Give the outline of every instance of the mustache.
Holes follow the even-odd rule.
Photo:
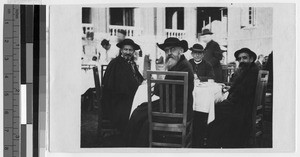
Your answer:
[[[242,68],[244,68],[250,65],[250,63],[241,62],[240,64],[239,62],[239,67]]]
[[[172,55],[168,55],[167,57],[166,55],[166,61],[165,59],[166,62],[170,60],[168,59],[172,59],[170,58],[174,59],[176,58]]]

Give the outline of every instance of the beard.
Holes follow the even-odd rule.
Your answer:
[[[241,73],[250,67],[251,63],[250,63],[243,62],[239,63],[239,66],[237,70],[237,73]]]
[[[125,54],[125,53],[122,55],[125,60],[129,61],[133,60],[133,55],[131,54]]]
[[[166,69],[168,69],[169,70],[177,64],[179,60],[179,57],[176,57],[172,55],[168,55],[170,56],[167,56],[166,61]]]

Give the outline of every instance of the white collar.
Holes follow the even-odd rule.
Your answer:
[[[195,65],[196,64],[200,64],[202,61],[202,60],[198,62],[194,60]]]

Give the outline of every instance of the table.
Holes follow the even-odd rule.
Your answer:
[[[222,85],[217,83],[211,82],[213,83],[206,82],[196,83],[195,81],[195,85],[193,93],[194,102],[193,103],[193,110],[196,111],[201,112],[208,113],[208,119],[207,123],[209,124],[211,122],[215,119],[215,103],[220,102],[227,98],[228,94],[228,92],[224,94],[222,92]]]
[[[129,118],[130,118],[133,111],[140,105],[145,102],[148,102],[148,90],[146,81],[144,81],[138,88],[134,97],[132,106],[131,111]],[[154,95],[152,97],[152,101],[158,100],[159,98],[158,96]]]
[[[85,64],[85,67],[88,67],[90,65],[90,68],[85,69],[81,69],[81,75],[80,73],[81,78],[80,87],[81,85],[80,92],[82,94],[83,94],[90,88],[95,88],[95,82],[94,78],[93,67],[96,66],[98,67],[99,77],[100,82],[101,80],[101,67],[97,62],[93,62],[93,64],[89,64]],[[100,70],[99,68],[100,66]]]

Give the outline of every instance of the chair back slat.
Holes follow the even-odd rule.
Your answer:
[[[101,80],[103,80],[104,74],[108,65],[101,65]]]
[[[165,92],[166,98],[166,108],[165,112],[169,113],[170,111],[169,104],[170,106],[169,99],[170,98],[169,95],[170,95],[169,88],[169,84],[166,84],[166,88]]]
[[[165,132],[170,132],[170,135],[171,136],[175,136],[172,132],[180,132],[180,136],[176,133],[176,137],[179,136],[180,143],[181,147],[186,147],[189,142],[187,142],[187,135],[187,120],[188,88],[188,72],[181,72],[151,71],[147,71],[148,93],[148,107],[149,131],[149,141],[150,147],[154,146],[158,139],[154,139],[153,133],[159,130]],[[158,103],[159,107],[157,107],[159,111],[154,111],[152,108],[153,103],[152,102],[152,94],[148,92],[151,92],[151,83],[155,83],[156,87],[155,91],[159,93],[160,99]],[[182,111],[176,110],[176,103],[182,104]],[[156,80],[152,75],[160,76],[162,75],[166,76],[164,80],[160,79],[159,76]],[[180,93],[176,93],[178,89],[182,90],[183,95],[177,95]],[[178,128],[169,128],[172,126],[182,126],[182,129]],[[182,102],[176,102],[179,97],[180,101],[182,98]],[[168,79],[169,78],[176,78],[176,80]],[[193,138],[189,138],[190,140]]]
[[[173,84],[172,87],[172,113],[175,113],[176,111],[176,104],[175,106],[176,102],[176,85]]]
[[[162,93],[163,89],[163,85],[161,84],[159,84],[159,88],[160,98],[160,105],[159,103],[160,107],[160,112],[163,112],[163,100],[164,102],[163,95],[163,91]]]
[[[99,74],[98,67],[96,66],[94,68],[93,66],[94,81],[96,90],[96,94],[97,100],[99,103],[100,101],[101,88],[100,85]]]

